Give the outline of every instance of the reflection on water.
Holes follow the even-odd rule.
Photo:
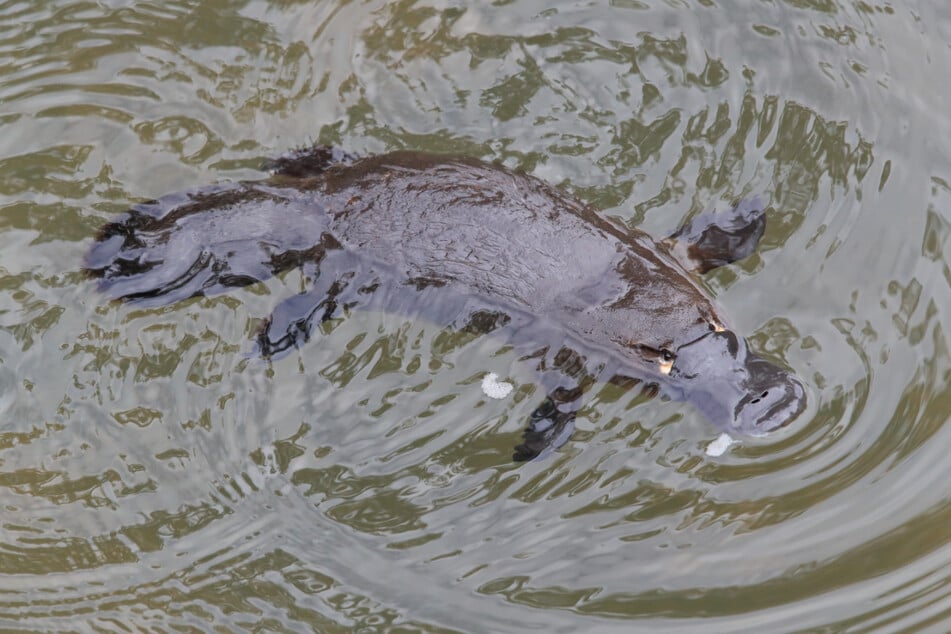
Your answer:
[[[5,629],[236,629],[344,631],[578,631],[947,630],[951,619],[948,464],[951,361],[942,318],[951,303],[951,164],[946,154],[948,89],[938,78],[948,65],[951,13],[939,6],[782,2],[719,8],[710,2],[512,3],[397,2],[60,2],[0,2],[0,505],[0,621]],[[517,167],[564,185],[617,219],[661,235],[716,202],[755,192],[770,197],[770,222],[760,253],[703,281],[759,353],[792,367],[809,384],[810,408],[790,430],[710,457],[703,450],[719,433],[687,406],[609,385],[596,386],[584,404],[573,440],[548,461],[516,466],[508,458],[540,390],[507,343],[368,312],[331,322],[299,354],[269,364],[247,355],[252,337],[275,304],[305,284],[299,272],[222,297],[146,310],[106,303],[79,271],[95,229],[130,202],[215,181],[255,178],[262,159],[313,139],[365,154],[399,148],[466,153]],[[485,398],[479,384],[489,371],[517,386],[504,401]]]

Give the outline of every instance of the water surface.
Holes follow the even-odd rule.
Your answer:
[[[783,631],[947,631],[951,624],[951,462],[951,359],[942,326],[951,307],[951,157],[951,83],[951,9],[938,2],[699,1],[519,2],[88,1],[0,1],[0,550],[0,627],[8,629],[349,631],[744,632]],[[361,313],[328,324],[313,342],[272,366],[247,355],[252,337],[273,306],[305,284],[298,272],[223,296],[145,310],[105,302],[79,268],[96,228],[135,201],[214,182],[257,177],[264,158],[315,140],[365,154],[403,148],[475,155],[557,182],[616,219],[664,236],[691,215],[741,195],[762,194],[772,207],[761,252],[703,281],[756,351],[795,370],[808,385],[811,406],[793,427],[766,439],[741,443],[715,458],[704,450],[719,433],[688,406],[600,384],[585,402],[572,441],[547,461],[517,466],[508,457],[540,395],[529,369],[502,340],[456,333],[389,315]],[[485,398],[479,382],[491,370],[517,386],[504,401]]]

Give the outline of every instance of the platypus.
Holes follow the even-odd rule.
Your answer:
[[[804,385],[790,372],[751,352],[693,276],[750,255],[765,229],[766,212],[756,199],[742,200],[731,211],[702,215],[661,241],[610,220],[565,191],[535,177],[473,158],[402,151],[360,158],[328,147],[295,150],[271,162],[269,178],[229,183],[173,194],[135,206],[99,232],[84,265],[107,297],[148,306],[219,293],[260,281],[292,267],[304,267],[313,286],[279,304],[256,340],[256,354],[276,357],[309,339],[317,323],[363,306],[425,319],[440,325],[503,335],[534,364],[546,397],[533,412],[513,458],[520,461],[543,457],[567,441],[584,391],[598,379],[635,384],[693,404],[715,425],[731,435],[762,435],[790,423],[806,406]]]

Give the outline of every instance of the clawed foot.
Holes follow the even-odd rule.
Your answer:
[[[309,340],[314,324],[315,317],[320,316],[319,323],[331,319],[337,308],[337,303],[331,298],[325,299],[315,306],[307,308],[312,302],[306,293],[284,301],[259,331],[257,339],[257,353],[266,358],[278,358],[291,349],[299,346]],[[294,311],[302,306],[304,310]],[[297,316],[300,312],[304,312],[303,316]]]
[[[561,411],[553,400],[549,397],[531,414],[529,424],[523,434],[524,442],[514,448],[513,460],[519,462],[545,458],[567,442],[574,429],[575,411]]]
[[[679,229],[667,239],[668,244],[672,245],[673,253],[688,270],[692,269],[701,274],[716,268],[748,257],[756,248],[765,231],[766,217],[764,206],[757,197],[740,200],[731,210],[718,212],[708,212],[701,214]]]

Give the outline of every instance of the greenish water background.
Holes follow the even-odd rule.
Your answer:
[[[951,628],[951,427],[951,360],[943,327],[951,305],[948,235],[951,230],[951,82],[951,6],[941,2],[634,0],[606,2],[30,1],[0,3],[0,628],[42,630],[468,631],[624,632],[947,631]],[[810,408],[794,428],[712,458],[703,451],[718,433],[688,406],[599,385],[588,400],[572,441],[548,461],[515,467],[509,453],[540,394],[503,340],[463,336],[387,315],[356,313],[273,367],[247,357],[250,337],[278,300],[302,288],[298,272],[229,295],[146,310],[106,303],[79,269],[96,227],[134,201],[218,181],[258,177],[263,158],[315,140],[363,154],[401,148],[465,153],[515,166],[565,186],[611,215],[662,236],[694,213],[737,195],[763,193],[774,207],[761,252],[704,280],[735,325],[761,353],[791,366],[809,386]],[[515,396],[492,402],[478,388],[486,370],[515,382]]]

